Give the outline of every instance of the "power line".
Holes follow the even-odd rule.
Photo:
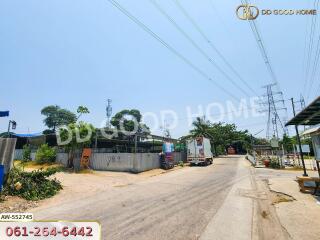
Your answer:
[[[310,45],[311,39],[310,39],[314,23],[314,20],[315,16],[312,16],[311,22],[310,25],[310,33],[308,30],[308,22],[307,20],[305,37],[304,56],[303,63],[304,76],[305,82],[304,80],[303,89],[303,94],[305,94],[307,89],[309,72],[310,56]],[[309,44],[307,43],[308,41],[309,39]],[[314,2],[315,5],[316,0]],[[308,20],[309,18],[306,19]],[[308,51],[307,49],[308,47]]]
[[[226,24],[218,9],[217,9],[213,0],[209,0],[211,7],[217,17],[218,17],[221,24],[227,32],[229,38],[230,37],[232,36],[232,33],[230,29],[230,26]]]
[[[314,82],[318,68],[320,52],[320,33],[316,44],[316,50],[315,52],[313,66],[311,75],[309,76],[310,82],[309,87],[307,93],[307,100],[310,96],[310,95]],[[316,27],[317,26],[316,23],[317,19],[315,15],[313,15],[314,23],[313,30],[312,41],[311,52],[313,52],[313,39],[315,35]],[[319,2],[319,0],[318,0],[314,2],[314,8],[318,10]],[[310,59],[311,57],[312,56],[310,52]],[[311,59],[309,60],[311,61]],[[311,62],[309,63],[311,64]]]
[[[242,89],[242,87],[233,80],[223,69],[219,67],[215,61],[195,42],[179,25],[155,0],[149,0],[162,15],[166,17],[171,24],[190,42],[193,46],[193,47],[197,49],[197,51],[201,53],[202,57],[203,56],[228,79],[235,87],[239,89],[246,95],[251,95],[246,92],[246,91]]]
[[[260,33],[257,25],[255,21],[253,20],[248,20],[249,22],[250,27],[256,40],[258,47],[262,55],[262,57],[267,68],[267,69],[269,72],[273,83],[276,83],[279,90],[280,92],[280,85],[277,79],[273,69],[271,65],[271,63],[265,47]],[[244,5],[244,2],[248,5],[249,5],[248,1],[246,0],[243,1],[241,0]]]
[[[275,94],[272,89],[272,86],[276,85],[281,98],[280,102],[284,103],[283,104],[283,107],[279,109],[284,109],[286,110],[282,92],[280,89],[280,85],[278,80],[272,67],[271,62],[269,57],[264,43],[255,20],[248,20],[249,24],[254,36],[261,54],[268,71],[271,77],[272,81],[272,83],[266,86],[267,90],[268,102],[268,110],[267,133],[267,138],[271,137],[270,136],[270,128],[271,122],[273,127],[274,133],[278,135],[278,128],[277,124],[281,123],[280,124],[282,129],[283,129],[284,134],[288,132],[286,128],[285,129],[277,111],[278,109],[279,108],[275,106],[274,96]],[[244,2],[241,0],[242,4],[250,5],[248,0],[244,0]],[[287,116],[287,110],[285,113],[286,113]],[[249,11],[251,11],[250,8]]]
[[[258,96],[258,93],[245,81],[235,69],[227,60],[223,55],[216,47],[206,35],[204,32],[196,22],[190,15],[178,0],[172,0],[178,8],[182,13],[188,20],[193,26],[196,30],[209,45],[218,55],[233,73],[234,74],[235,74],[244,85]]]
[[[304,88],[304,90],[307,89],[307,99],[309,98],[309,94],[311,86],[311,82],[309,81],[313,81],[313,72],[310,76],[310,68],[314,43],[315,30],[316,28],[317,16],[313,15],[312,17],[311,28],[309,35],[309,41],[307,59],[306,70],[306,74],[305,87],[307,87],[309,82],[310,82],[309,88]],[[313,3],[314,9],[318,9],[319,0],[314,0],[314,5]],[[316,59],[316,54],[315,57]],[[313,86],[313,83],[312,84]]]
[[[159,36],[143,23],[134,16],[116,1],[114,0],[108,0],[111,4],[119,10],[142,29],[159,42],[170,51],[178,57],[188,65],[200,75],[207,80],[213,83],[219,88],[226,93],[231,97],[236,100],[239,101],[238,97],[228,91],[215,81],[203,71],[195,65],[187,58],[170,45]]]
[[[319,63],[320,49],[320,35],[319,35],[317,43],[316,51],[315,56],[312,72],[311,76],[310,77],[310,83],[309,88],[307,93],[307,97],[309,98],[314,82],[314,81],[317,76],[316,75],[316,71],[317,73]]]
[[[316,93],[319,93],[320,91],[320,83],[316,91]]]

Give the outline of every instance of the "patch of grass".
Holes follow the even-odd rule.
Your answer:
[[[304,169],[302,167],[298,166],[294,166],[292,167],[286,167],[285,170],[298,171]]]
[[[14,162],[14,166],[20,168],[27,171],[37,170],[44,169],[42,170],[46,170],[49,168],[54,168],[59,170],[60,171],[64,171],[65,169],[65,168],[62,164],[56,163],[37,163],[36,161],[32,161],[24,162],[19,160],[15,160]]]
[[[83,174],[94,174],[94,171],[90,169],[83,169],[81,170],[76,172],[76,173]]]
[[[295,198],[289,195],[279,192],[271,191],[273,199],[272,198],[272,203],[273,205],[284,202],[290,202],[295,200]]]
[[[0,196],[0,203],[5,201],[5,196],[1,191]]]

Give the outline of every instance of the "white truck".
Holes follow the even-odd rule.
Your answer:
[[[211,151],[211,147],[210,140],[204,137],[197,137],[195,138],[187,141],[187,159],[191,166],[194,165],[199,165],[206,166],[212,164],[213,160],[213,155]]]

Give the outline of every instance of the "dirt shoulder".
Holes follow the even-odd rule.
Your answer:
[[[283,193],[295,199],[292,201],[285,201],[275,205],[276,211],[282,226],[286,229],[292,239],[319,239],[320,233],[320,197],[315,196],[310,194],[303,193],[299,191],[298,183],[291,178],[273,178],[269,180],[269,186],[271,190],[279,193]]]
[[[255,171],[258,180],[265,182],[265,183],[269,190],[270,204],[272,204],[282,229],[287,233],[289,239],[319,239],[320,233],[320,197],[300,192],[298,184],[296,181],[296,177],[302,175],[302,170],[290,170],[258,169],[256,167]],[[317,176],[317,171],[308,171],[309,176]]]
[[[137,174],[122,172],[100,171],[84,171],[80,173],[59,172],[52,176],[61,182],[64,188],[55,196],[51,198],[39,201],[28,201],[19,197],[13,196],[6,196],[3,200],[5,201],[0,201],[0,212],[24,212],[29,209],[40,208],[44,206],[54,206],[64,202],[72,201],[75,197],[80,198],[86,198],[102,191],[105,191],[112,188],[119,188],[143,181],[146,179],[164,174],[181,169],[183,167],[177,166],[171,170],[155,169]],[[41,168],[45,169],[49,167],[60,167],[51,165],[40,166],[35,164],[26,166],[25,170],[28,171],[36,170]]]

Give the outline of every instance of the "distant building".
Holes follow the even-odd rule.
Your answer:
[[[297,126],[301,125],[306,126],[319,126],[305,131],[302,135],[307,135],[311,136],[315,155],[315,159],[317,160],[317,166],[320,177],[319,161],[320,163],[320,126],[319,128],[320,122],[320,96],[319,96],[311,103],[295,116],[288,122],[287,121],[286,126],[291,125]]]

